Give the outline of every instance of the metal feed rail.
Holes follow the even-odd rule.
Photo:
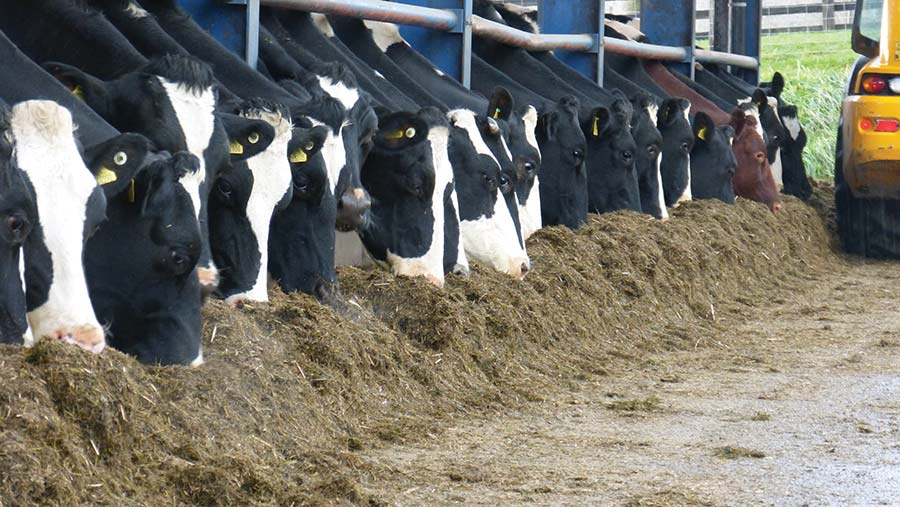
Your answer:
[[[604,51],[641,58],[691,63],[695,61],[722,64],[746,69],[757,70],[759,66],[758,59],[749,56],[687,47],[667,46],[643,43],[592,34],[532,34],[472,14],[472,0],[464,0],[464,9],[440,9],[379,0],[232,0],[228,3],[242,3],[248,5],[248,34],[258,33],[258,5],[277,7],[422,27],[432,30],[463,34],[463,44],[460,78],[465,86],[470,86],[471,38],[473,34],[510,45],[538,51],[555,50],[597,54],[597,82],[602,84],[602,55]],[[248,58],[257,56],[254,44],[256,37],[248,37],[247,52]],[[603,1],[599,0],[599,9],[603,13]]]

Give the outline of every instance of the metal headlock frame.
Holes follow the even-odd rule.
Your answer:
[[[464,9],[441,9],[377,0],[227,0],[232,4],[247,5],[247,32],[245,53],[248,64],[255,68],[258,56],[259,10],[260,5],[416,26],[438,31],[462,34],[461,82],[469,88],[471,77],[471,37],[475,35],[530,50],[541,51],[556,50],[597,54],[596,80],[601,86],[603,82],[602,64],[604,51],[641,58],[690,63],[694,62],[713,63],[756,71],[760,66],[757,58],[738,54],[687,47],[657,45],[603,36],[601,22],[597,34],[533,34],[471,14],[473,0],[463,0]],[[603,0],[598,0],[602,22]]]

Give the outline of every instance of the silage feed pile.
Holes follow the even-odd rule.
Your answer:
[[[398,279],[382,272],[349,268],[339,273],[344,301],[336,308],[326,307],[305,296],[273,293],[271,303],[234,311],[217,301],[205,308],[204,347],[207,363],[199,369],[146,367],[111,349],[96,357],[69,346],[46,342],[30,349],[0,348],[0,505],[213,505],[383,505],[356,485],[366,468],[355,452],[387,443],[413,440],[467,413],[483,414],[551,396],[572,383],[609,374],[611,365],[629,361],[637,365],[648,352],[710,345],[716,333],[716,312],[738,304],[749,305],[789,290],[790,283],[841,261],[833,252],[824,214],[790,197],[777,217],[760,205],[741,200],[734,208],[714,201],[683,204],[665,224],[629,212],[591,218],[590,224],[577,232],[555,227],[540,231],[527,243],[534,269],[523,282],[476,266],[468,279],[451,277],[443,291],[418,280]],[[684,332],[688,323],[701,323],[709,333]]]

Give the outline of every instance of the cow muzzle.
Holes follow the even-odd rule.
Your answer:
[[[530,270],[531,267],[529,258],[512,258],[510,261],[507,273],[517,279],[523,279]]]
[[[371,206],[371,201],[366,191],[361,188],[350,188],[343,193],[337,204],[337,212],[336,225],[337,229],[343,232],[348,232],[354,230],[363,224],[365,215]]]
[[[76,326],[70,329],[65,329],[57,330],[52,337],[60,341],[74,345],[91,352],[96,353],[100,353],[105,347],[105,335],[103,329],[99,327],[87,324],[87,325]]]
[[[211,294],[217,290],[219,282],[218,270],[213,266],[211,265],[207,267],[199,267],[197,270],[202,293],[204,300]]]

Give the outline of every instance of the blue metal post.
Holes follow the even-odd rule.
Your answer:
[[[415,49],[426,57],[445,73],[462,82],[463,82],[464,59],[468,59],[464,54],[466,21],[464,20],[457,29],[450,32],[443,32],[415,26],[401,25],[400,30],[402,35]],[[464,19],[464,3],[472,0],[402,0],[401,3],[426,7],[457,10],[460,14],[459,18]],[[471,42],[471,31],[468,29],[469,49]]]
[[[246,35],[248,14],[246,5],[231,5],[218,0],[179,0],[180,6],[186,10],[198,24],[206,30],[224,46],[238,54],[246,57],[248,48]]]
[[[761,0],[745,0],[746,5],[744,23],[744,50],[743,54],[749,56],[759,59],[761,48],[761,17],[762,9]],[[740,74],[746,81],[755,85],[759,82],[759,73],[758,69],[741,69]]]
[[[582,74],[602,84],[603,54],[602,40],[605,5],[604,0],[539,0],[538,19],[541,33],[548,34],[597,34],[597,51],[588,53],[560,51],[555,52],[556,56]]]
[[[693,49],[695,45],[695,0],[641,0],[641,31],[655,44],[688,48],[689,57],[687,62],[669,64],[672,68],[692,77],[694,68],[693,61]]]

